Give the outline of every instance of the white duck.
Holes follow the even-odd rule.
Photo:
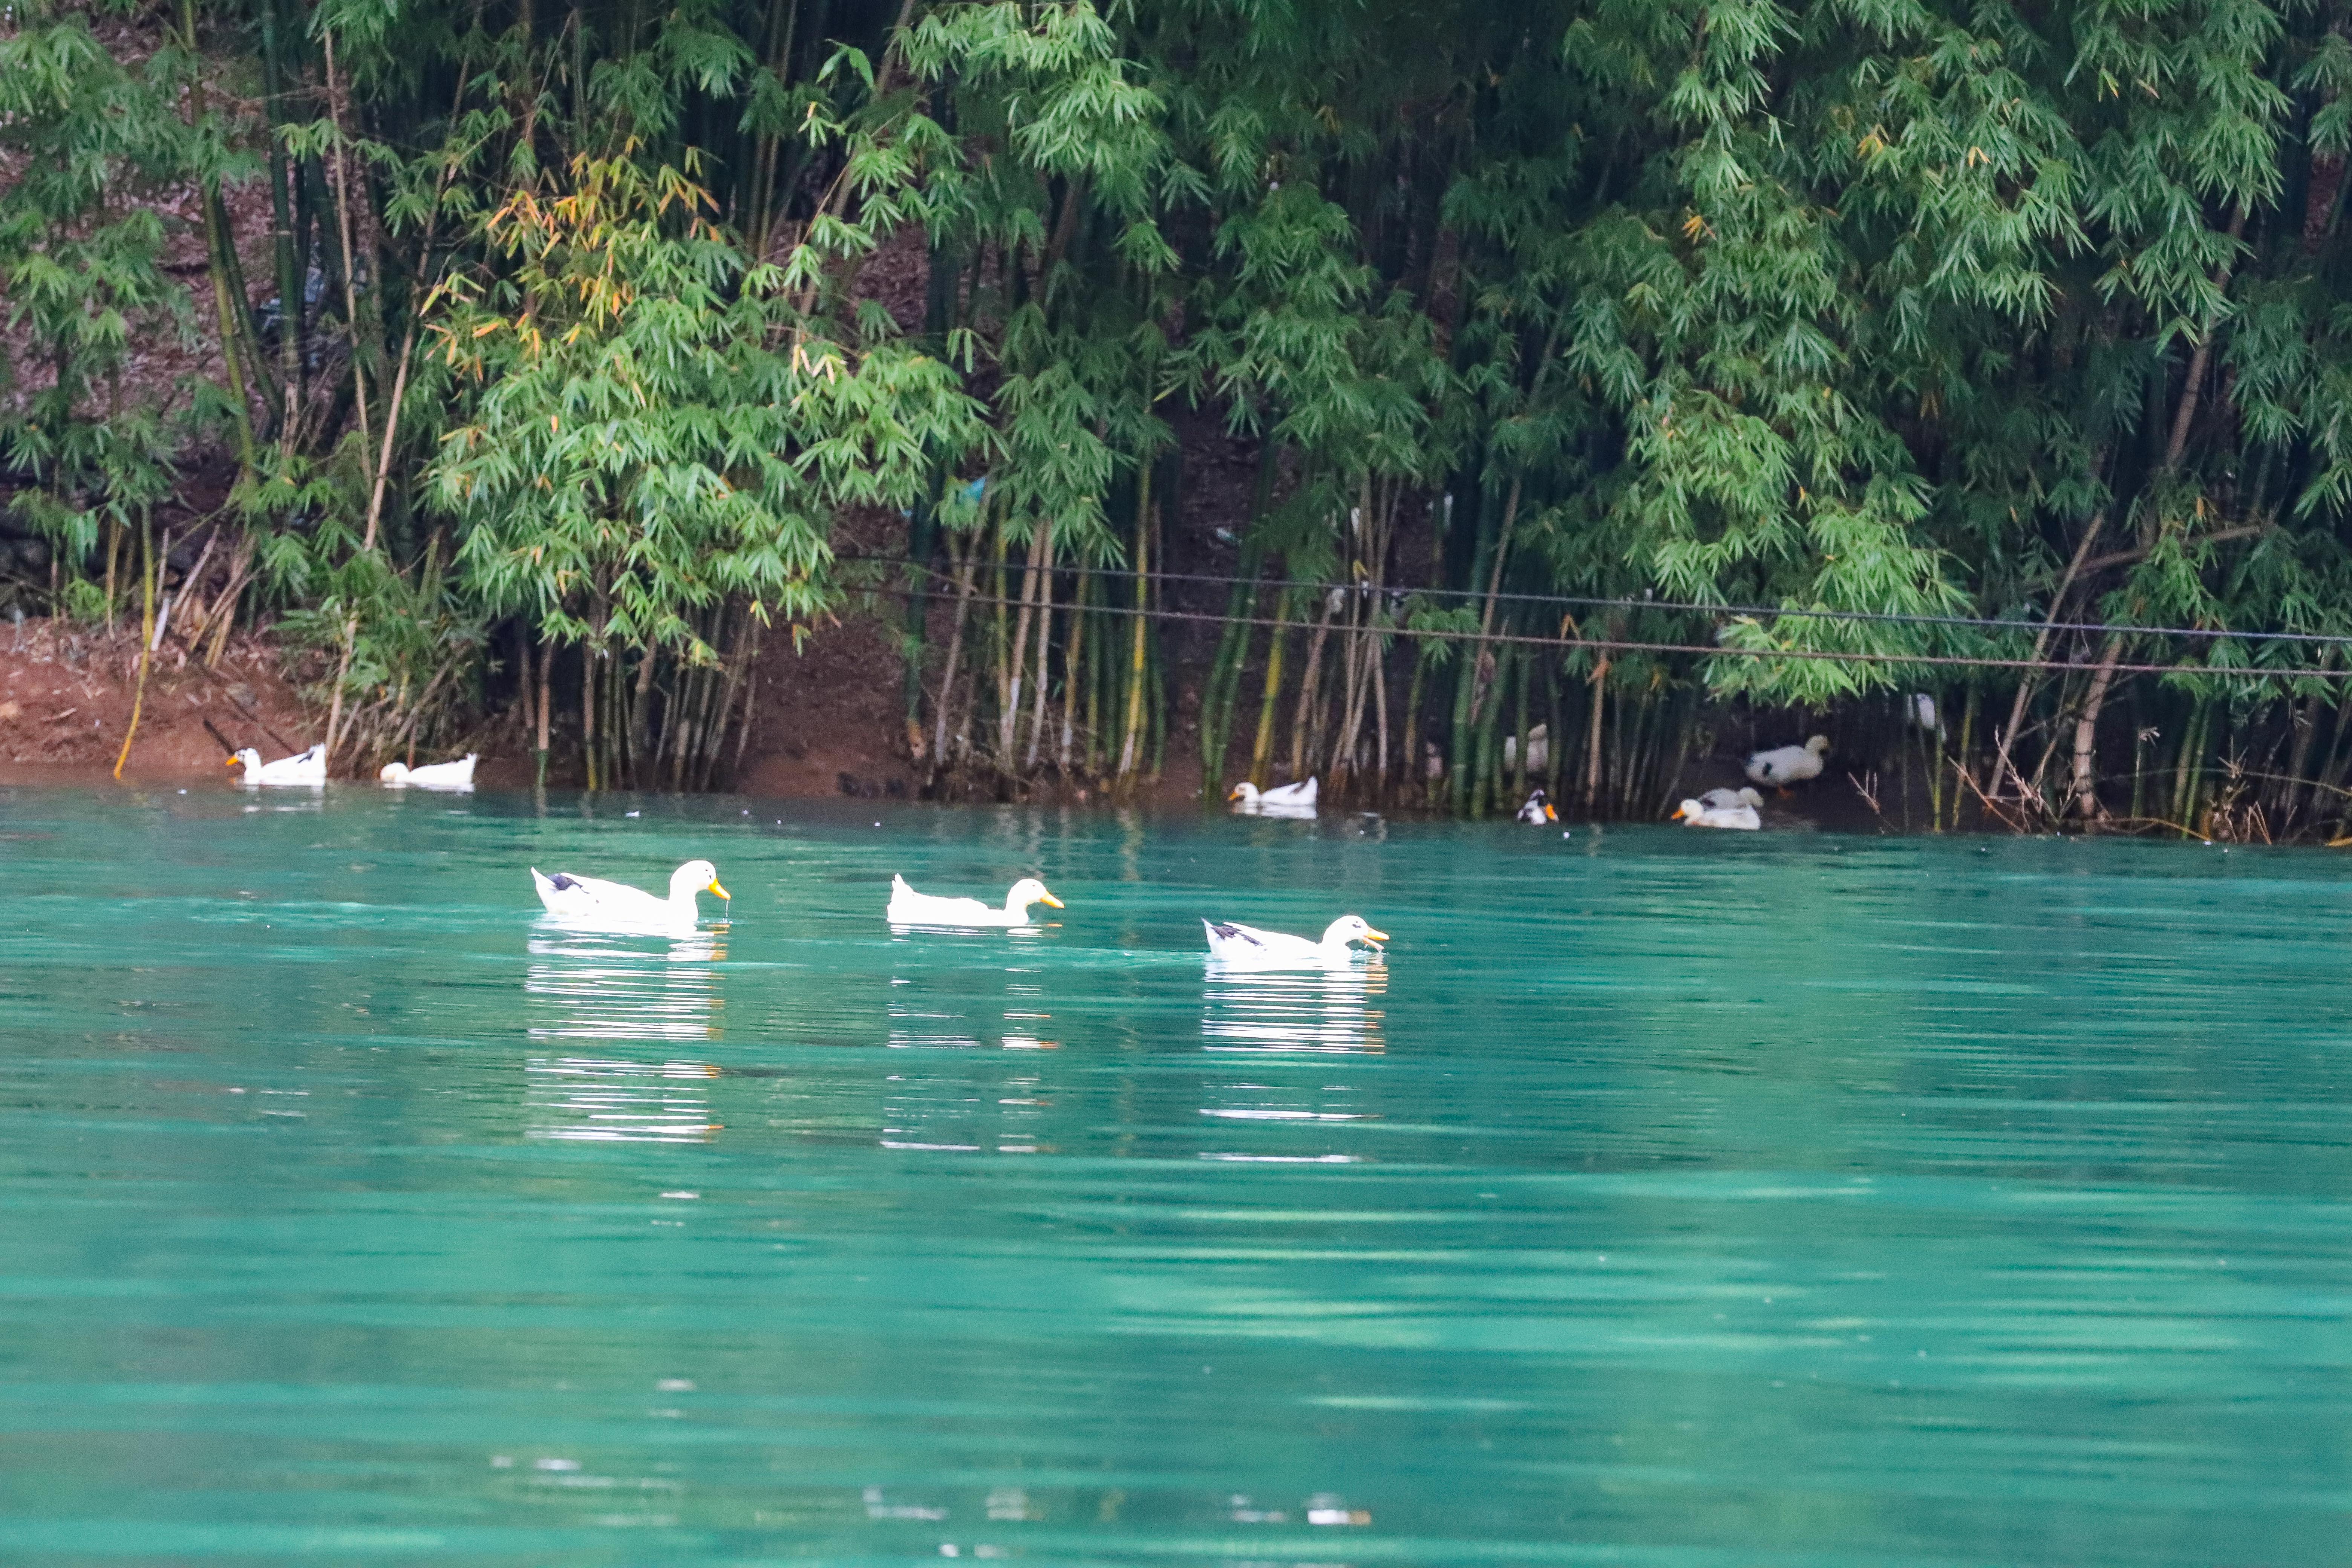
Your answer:
[[[1720,788],[1706,791],[1699,798],[1701,804],[1709,809],[1734,810],[1741,807],[1760,808],[1764,803],[1763,796],[1752,787],[1744,787],[1738,790]]]
[[[1203,920],[1211,961],[1235,967],[1260,968],[1324,967],[1349,963],[1356,954],[1351,943],[1361,942],[1373,945],[1389,940],[1387,934],[1374,929],[1358,915],[1346,915],[1330,923],[1319,942],[1295,935],[1266,931],[1240,924]]]
[[[732,898],[718,881],[714,864],[698,858],[679,866],[670,878],[668,896],[665,899],[620,883],[560,872],[551,877],[531,868],[534,884],[548,915],[575,927],[619,931],[693,931],[698,917],[698,894],[707,890],[726,900]]]
[[[895,873],[886,919],[894,925],[1007,928],[1031,925],[1028,906],[1041,902],[1057,910],[1065,907],[1037,879],[1024,879],[1013,884],[1001,909],[993,908],[978,899],[943,897],[919,893]]]
[[[1261,791],[1254,783],[1244,780],[1234,785],[1227,798],[1240,814],[1280,816],[1314,816],[1318,807],[1318,780],[1311,776],[1307,780]]]
[[[1516,821],[1525,824],[1538,825],[1558,822],[1557,811],[1549,801],[1546,792],[1540,788],[1534,790],[1516,816]]]
[[[266,763],[254,748],[242,749],[227,760],[227,765],[242,765],[244,772],[239,782],[247,785],[322,785],[327,780],[327,763],[325,748],[321,743],[296,755]]]
[[[1826,738],[1816,734],[1801,745],[1790,745],[1752,753],[1744,766],[1747,776],[1756,784],[1780,785],[1818,778],[1822,773],[1830,744]]]
[[[1755,831],[1760,827],[1760,816],[1756,806],[1743,803],[1733,806],[1710,806],[1696,799],[1685,799],[1681,804],[1674,816],[1690,826]]]
[[[378,774],[382,783],[394,787],[417,786],[431,789],[472,790],[477,753],[468,753],[461,759],[412,768],[398,761],[385,764]]]

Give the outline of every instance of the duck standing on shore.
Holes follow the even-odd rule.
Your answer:
[[[1801,745],[1790,745],[1755,752],[1746,760],[1745,774],[1756,784],[1784,787],[1792,783],[1817,779],[1823,770],[1825,757],[1831,747],[1825,736],[1814,735]]]

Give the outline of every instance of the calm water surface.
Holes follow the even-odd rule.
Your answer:
[[[1971,842],[1234,821],[704,801],[405,797],[352,788],[315,800],[213,793],[0,791],[0,1559],[9,1562],[899,1563],[950,1557],[1158,1564],[2335,1564],[2352,1555],[2352,1184],[2347,861],[2320,855],[2103,843]],[[571,938],[539,924],[524,867],[597,871],[655,886],[702,854],[736,893],[731,929],[691,942]],[[1354,910],[1396,936],[1385,972],[1239,982],[1203,973],[1200,914],[1307,931]],[[1069,906],[1038,932],[894,937],[879,916],[892,870],[928,889],[989,893],[1036,871]]]

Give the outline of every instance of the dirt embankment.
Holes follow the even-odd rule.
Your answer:
[[[304,683],[323,671],[289,671],[287,650],[265,634],[241,633],[228,639],[215,667],[169,640],[151,658],[143,701],[138,698],[139,636],[58,619],[32,619],[15,625],[0,620],[0,766],[17,778],[89,775],[113,768],[138,703],[140,716],[123,775],[151,780],[222,777],[226,750],[249,745],[268,757],[290,754],[323,738],[324,705],[305,700]],[[900,736],[903,666],[892,631],[869,616],[853,616],[824,628],[796,653],[787,640],[768,646],[760,662],[754,721],[736,788],[770,796],[912,795],[921,784]],[[522,726],[492,713],[466,744],[483,755],[478,777],[488,787],[522,787],[531,780],[531,764]],[[555,773],[562,778],[568,760],[559,752]]]
[[[0,629],[0,763],[69,768],[112,767],[129,733],[137,688],[140,636],[58,620],[30,620]],[[149,777],[222,774],[226,742],[277,755],[308,745],[311,721],[275,646],[250,633],[229,638],[215,667],[169,641],[153,655],[125,773]]]

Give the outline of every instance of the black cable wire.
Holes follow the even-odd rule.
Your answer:
[[[2352,647],[2352,635],[2135,626],[2103,623],[2025,621],[2003,618],[1697,603],[1639,598],[1497,593],[1497,603],[1662,611],[1726,616],[1776,617],[2032,632],[2123,633],[2208,640],[2284,641],[2323,647]],[[1366,586],[1209,574],[1152,573],[1152,580],[1225,586],[1254,584],[1262,588],[1303,590],[1314,594],[1370,591]],[[929,563],[908,556],[836,556],[836,563],[915,567],[943,582],[947,579]],[[1380,593],[1410,596],[1484,600],[1482,590],[1386,586]],[[1087,569],[1097,576],[1130,580],[1137,574],[1129,568],[1094,566]],[[2028,667],[2020,661],[1969,660],[1960,662]],[[1935,662],[1928,656],[1906,657],[1894,662]],[[1027,571],[1024,563],[1009,563],[1009,569]]]
[[[1338,626],[1333,630],[1406,638],[1621,653],[1642,652],[1862,664],[2035,670],[2078,671],[2095,667],[2083,661],[1829,650],[1759,648],[1598,637],[1549,637],[1517,634],[1388,626]],[[2352,669],[2309,667],[2288,668],[2242,668],[2119,662],[2112,667],[2113,674],[2200,674],[2231,678],[2274,680],[2303,678],[2334,679],[2352,679]],[[1090,612],[1170,621],[1309,629],[1312,623],[1264,616],[1228,616],[1214,613],[1108,605],[1083,606]],[[1020,598],[975,592],[966,602],[974,607],[1019,609],[1025,606]],[[911,598],[917,591],[905,586],[876,586],[852,591],[898,599]],[[2157,636],[2154,628],[2128,628]],[[1071,606],[1064,603],[1054,607],[1066,613]]]

